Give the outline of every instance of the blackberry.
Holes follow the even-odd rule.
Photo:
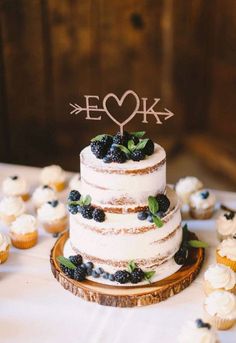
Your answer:
[[[135,136],[131,136],[130,138],[130,140],[131,138],[136,146],[139,142],[139,138]]]
[[[92,262],[88,262],[86,263],[85,264],[86,268],[88,269],[92,269],[94,266]]]
[[[70,194],[69,192],[68,200],[71,201],[76,201],[80,200],[81,196],[80,192],[76,190],[71,190]]]
[[[87,269],[87,267],[85,263],[83,263],[79,266],[86,271]]]
[[[74,215],[78,213],[78,206],[76,205],[70,204],[69,206],[68,204],[68,209],[70,213]]]
[[[108,135],[106,135],[102,138],[101,142],[108,148],[106,149],[109,149],[113,142],[113,137]]]
[[[98,222],[103,222],[105,219],[105,214],[103,210],[98,208],[96,208],[95,210],[94,208],[93,215],[93,219]]]
[[[92,206],[88,205],[87,206],[83,206],[81,210],[81,213],[84,218],[88,219],[92,219],[93,217],[93,212],[94,208]]]
[[[63,266],[65,265],[60,264],[60,267],[63,273],[70,278],[72,278],[73,280],[74,276],[74,269],[70,269],[70,268]]]
[[[174,258],[175,262],[179,265],[183,265],[185,264],[187,259],[187,255],[185,251],[182,251],[180,250],[176,252],[174,256]]]
[[[235,213],[231,211],[232,212],[226,213],[225,212],[224,217],[228,220],[232,220],[234,218],[235,214]]]
[[[91,150],[94,155],[99,159],[100,159],[104,158],[106,154],[108,149],[104,143],[100,141],[94,141],[90,143]]]
[[[126,161],[127,159],[125,153],[118,148],[113,148],[110,153],[111,154],[112,162],[121,163],[127,162]]]
[[[69,256],[69,260],[77,267],[82,264],[82,256],[78,254],[77,255]]]
[[[123,135],[122,136],[120,132],[118,132],[113,138],[113,144],[117,144],[122,145],[127,147],[129,138],[130,138],[130,134],[129,136],[128,132],[124,131]]]
[[[144,278],[145,275],[142,269],[140,268],[136,268],[131,272],[131,276],[130,279],[131,283],[135,284],[141,282]]]
[[[144,159],[145,158],[145,154],[143,150],[136,150],[132,152],[131,155],[131,159],[134,161],[139,161]]]
[[[157,217],[158,216],[161,218],[165,217],[164,216],[164,212],[162,211],[158,211],[157,213]]]
[[[164,212],[166,212],[168,209],[170,205],[170,202],[166,195],[162,194],[158,194],[156,197],[156,199],[158,203],[159,207],[159,211]]]
[[[149,139],[146,144],[143,150],[144,154],[149,156],[153,154],[154,150],[154,145],[153,141]]]
[[[82,266],[79,266],[75,269],[74,274],[74,279],[77,281],[84,281],[86,276],[86,271],[82,268],[80,267]]]
[[[201,195],[202,199],[207,199],[209,196],[209,191],[203,191],[205,192],[201,192]]]
[[[49,204],[54,208],[58,206],[59,202],[58,200],[51,200],[53,201],[48,201],[48,205]]]
[[[112,162],[112,158],[111,153],[109,153],[103,158],[103,162],[106,163],[111,163]]]
[[[137,217],[138,217],[139,220],[146,220],[147,219],[148,213],[145,211],[141,211],[143,212],[139,212]]]
[[[121,284],[124,284],[130,281],[131,274],[128,271],[124,270],[119,270],[115,272],[114,277],[115,281],[116,281]]]

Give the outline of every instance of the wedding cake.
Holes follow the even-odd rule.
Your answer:
[[[65,247],[64,254],[67,257],[78,254],[82,256],[85,267],[92,266],[87,274],[88,278],[104,283],[121,284],[153,282],[164,278],[176,272],[180,267],[178,260],[178,254],[182,240],[181,216],[179,203],[175,191],[166,184],[166,154],[164,148],[147,138],[143,138],[144,132],[135,132],[130,134],[125,131],[124,136],[118,133],[114,136],[106,135],[99,135],[92,140],[90,146],[85,147],[80,154],[80,191],[72,191],[68,200],[70,215],[69,239]],[[137,270],[142,270],[146,278],[137,278],[133,283],[125,273],[130,267]]]

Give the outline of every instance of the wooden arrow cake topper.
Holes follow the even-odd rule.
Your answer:
[[[160,117],[163,117],[165,121],[175,114],[165,108],[162,112],[155,110],[156,106],[160,100],[159,98],[154,98],[154,103],[150,106],[147,105],[148,98],[143,97],[140,99],[136,93],[132,90],[128,90],[121,96],[120,100],[114,93],[110,93],[105,96],[102,103],[103,107],[99,109],[98,105],[93,105],[90,103],[90,99],[95,99],[99,101],[99,96],[95,95],[85,95],[85,107],[81,107],[81,106],[75,103],[70,103],[70,106],[73,108],[70,114],[78,114],[81,112],[86,112],[86,120],[101,120],[101,115],[91,117],[91,112],[99,113],[98,112],[106,113],[113,122],[119,126],[122,136],[124,131],[124,126],[134,118],[136,114],[142,114],[143,118],[142,123],[148,123],[147,116],[152,114],[156,120],[156,124],[163,124]],[[117,119],[117,115],[111,113],[107,106],[108,100],[112,99],[116,101],[119,107],[121,107],[127,97],[132,97],[135,101],[135,105],[132,110],[128,117],[122,122]]]

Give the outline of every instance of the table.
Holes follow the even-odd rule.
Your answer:
[[[56,239],[39,228],[39,243],[34,248],[27,250],[18,250],[12,247],[8,261],[0,266],[0,342],[9,343],[51,343],[55,342],[60,343],[121,343],[132,342],[139,343],[176,342],[176,336],[186,321],[190,319],[195,319],[203,316],[203,308],[204,294],[202,286],[203,274],[209,264],[214,262],[214,251],[217,241],[214,228],[215,224],[213,220],[201,221],[187,220],[190,229],[196,232],[200,239],[208,242],[210,246],[206,251],[206,257],[204,265],[197,279],[186,289],[179,294],[161,303],[145,307],[135,308],[118,308],[106,307],[93,303],[86,302],[64,290],[54,278],[50,270],[49,253]],[[0,184],[4,177],[15,174],[24,176],[31,185],[31,190],[36,187],[40,169],[30,167],[2,164],[0,162]],[[236,193],[215,191],[217,198],[229,206],[236,208]],[[218,332],[222,343],[236,343],[236,327],[226,332]],[[1,232],[7,232],[7,228],[0,223]],[[68,190],[61,194],[62,198],[66,196]]]

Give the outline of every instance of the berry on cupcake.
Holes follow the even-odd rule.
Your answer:
[[[21,197],[23,201],[27,201],[29,198],[29,193],[27,184],[24,178],[21,177],[17,175],[12,175],[14,176],[10,176],[4,179],[2,185],[3,194],[6,196],[14,196]]]
[[[190,208],[190,214],[193,218],[198,219],[208,219],[212,217],[214,211],[216,200],[215,196],[211,191],[204,189],[202,189],[191,194],[189,202]]]
[[[216,223],[216,227],[218,236],[220,240],[223,240],[229,238],[233,238],[234,235],[236,235],[236,216],[234,212],[228,212],[224,213],[223,213],[217,218]]]
[[[39,221],[41,222],[45,230],[50,233],[59,233],[63,231],[67,228],[68,221],[67,216],[66,209],[65,205],[61,202],[57,200],[53,200],[44,204],[39,208],[37,212]]]
[[[178,343],[204,343],[202,342],[209,343],[219,343],[216,333],[212,327],[209,323],[205,322],[201,319],[197,319],[196,321],[188,321],[183,327],[177,340]]]
[[[10,240],[8,236],[2,233],[0,233],[0,264],[6,262],[9,256],[10,242]]]
[[[35,217],[31,215],[27,214],[22,214],[21,216],[17,217],[15,221],[11,224],[10,229],[10,235],[11,241],[13,246],[20,249],[27,249],[33,247],[37,242],[38,238],[37,223]]]
[[[54,189],[47,185],[41,185],[35,189],[32,196],[32,200],[34,205],[36,209],[38,208],[45,203],[49,201],[57,199],[57,196],[54,190]]]
[[[40,180],[42,185],[47,185],[51,186],[54,190],[58,192],[62,191],[65,187],[66,176],[64,170],[58,165],[49,165],[51,166],[44,167],[41,172],[40,176]]]
[[[21,197],[4,197],[0,202],[0,219],[7,225],[11,223],[19,216],[25,212],[25,205]]]

